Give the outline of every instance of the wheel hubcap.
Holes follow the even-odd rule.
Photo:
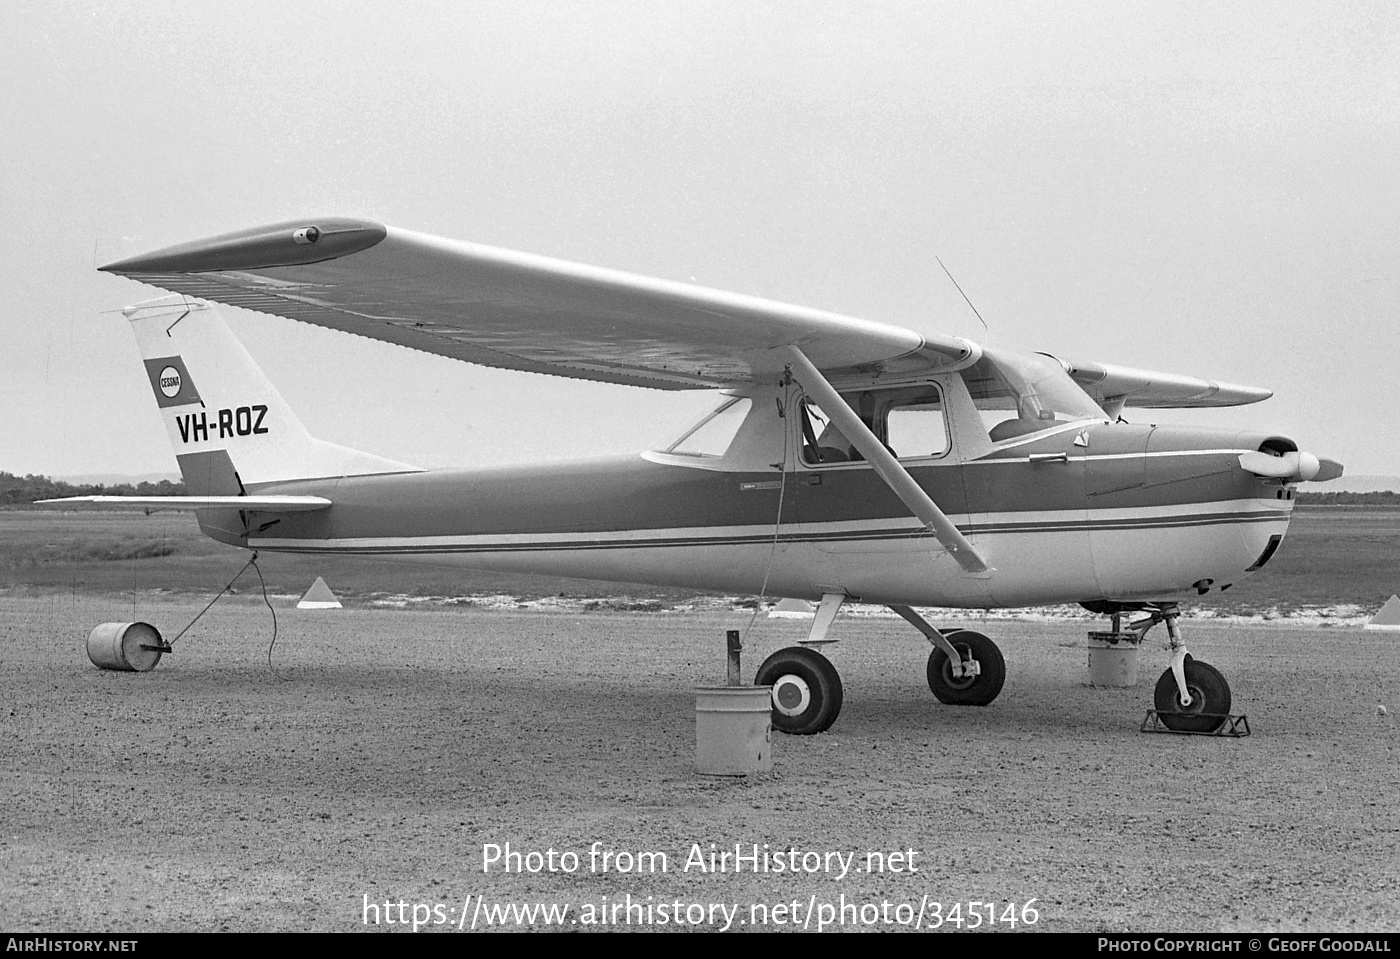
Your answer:
[[[954,676],[952,660],[944,660],[942,671],[944,682],[951,688],[962,690],[968,688],[976,682],[977,676]],[[971,649],[966,646],[953,645],[959,656],[960,660],[965,661],[971,658]]]
[[[1181,696],[1179,690],[1174,697],[1175,711],[1186,713],[1200,713],[1205,711],[1205,701],[1200,689],[1195,684],[1188,684],[1187,691],[1192,701],[1188,704],[1182,704]]]
[[[802,714],[811,703],[811,690],[805,680],[795,675],[784,675],[774,683],[772,696],[775,709],[784,716],[797,716]]]

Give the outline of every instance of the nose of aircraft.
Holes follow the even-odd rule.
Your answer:
[[[1240,454],[1239,465],[1253,474],[1295,482],[1311,481],[1322,482],[1340,477],[1343,472],[1343,465],[1333,460],[1322,458],[1308,452],[1293,451],[1276,454],[1262,450]]]

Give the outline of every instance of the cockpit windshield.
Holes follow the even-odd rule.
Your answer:
[[[1050,428],[1056,425],[1085,419],[1104,420],[1109,419],[1101,408],[1071,379],[1058,362],[1046,356],[1008,353],[986,350],[979,361],[960,373],[992,440],[999,442]]]

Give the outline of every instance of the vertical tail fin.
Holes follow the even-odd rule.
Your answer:
[[[123,311],[130,322],[188,492],[193,495],[239,495],[246,486],[284,480],[413,471],[414,467],[313,438],[216,311],[210,306],[174,295],[138,304]]]

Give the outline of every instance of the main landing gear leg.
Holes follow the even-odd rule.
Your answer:
[[[823,596],[808,637],[801,645],[782,649],[767,658],[756,673],[755,685],[773,687],[772,725],[779,731],[796,735],[809,735],[823,732],[833,724],[839,714],[843,700],[842,684],[835,666],[817,649],[821,646],[834,641],[825,637],[847,596],[840,593],[828,593]]]
[[[941,703],[953,705],[989,705],[999,694],[1005,681],[1005,660],[998,647],[987,637],[973,630],[956,629],[943,632],[936,629],[909,606],[891,605],[891,609],[922,632],[934,647],[927,663],[927,680],[931,690]]]

